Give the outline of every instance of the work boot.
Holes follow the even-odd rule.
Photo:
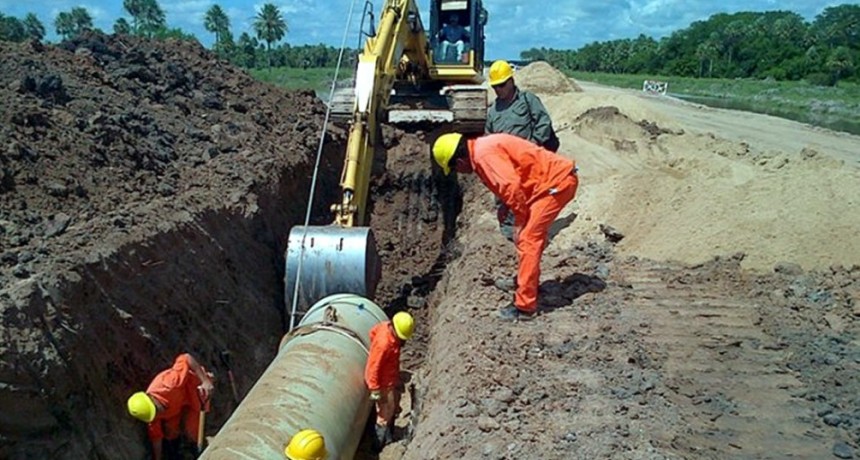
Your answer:
[[[523,321],[529,321],[533,319],[537,316],[537,312],[525,312],[519,309],[513,304],[509,304],[509,305],[501,309],[498,314],[499,318],[504,321],[514,322]]]
[[[377,425],[375,427],[375,441],[377,449],[381,451],[384,446],[388,444],[391,440],[391,436],[390,431],[387,426]]]
[[[495,287],[506,292],[510,292],[511,293],[516,291],[517,285],[515,278],[496,278],[493,283]]]

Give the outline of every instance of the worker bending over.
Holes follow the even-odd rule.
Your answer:
[[[311,429],[305,429],[293,436],[284,451],[286,458],[290,460],[328,460],[328,455],[325,444],[324,437],[318,431]]]
[[[503,320],[525,320],[533,318],[537,312],[537,299],[540,276],[540,260],[546,245],[549,228],[564,206],[574,198],[578,183],[574,162],[519,137],[503,133],[486,135],[469,140],[457,132],[441,135],[433,145],[433,157],[446,176],[453,169],[460,173],[476,173],[484,184],[510,209],[514,216],[513,238],[516,245],[519,262],[514,302],[502,309],[499,314]]]
[[[551,119],[545,107],[538,96],[528,91],[523,90],[516,86],[513,69],[507,61],[498,60],[493,62],[490,68],[488,81],[496,96],[494,103],[489,107],[485,127],[486,134],[503,133],[511,134],[523,138],[554,152],[558,151],[560,142],[553,128]],[[500,199],[496,198],[497,217],[502,234],[509,240],[513,241],[514,216],[509,209]],[[516,282],[508,277],[497,281],[497,286],[510,291],[516,290]]]
[[[164,458],[165,453],[180,452],[180,436],[184,428],[185,437],[196,446],[200,445],[199,430],[201,408],[206,407],[214,387],[211,374],[189,353],[179,354],[172,367],[161,372],[154,378],[145,392],[138,392],[131,396],[127,403],[129,413],[134,417],[148,424],[148,435],[152,444],[153,458],[157,460]]]
[[[381,449],[386,444],[392,441],[392,430],[395,416],[399,408],[401,387],[400,376],[400,352],[403,342],[411,338],[414,330],[414,319],[409,313],[399,312],[393,316],[392,320],[379,323],[369,331],[370,345],[369,355],[365,371],[365,380],[373,401],[375,401],[377,417],[375,430],[377,447]]]

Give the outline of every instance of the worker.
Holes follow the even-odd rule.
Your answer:
[[[515,83],[513,69],[507,61],[497,60],[491,66],[489,72],[489,82],[496,95],[496,100],[489,108],[485,125],[485,132],[489,134],[498,133],[507,133],[523,138],[554,152],[559,148],[558,140],[552,126],[552,122],[548,113],[538,96],[532,93],[518,88]]]
[[[172,367],[161,372],[154,378],[145,392],[137,392],[129,398],[127,404],[129,413],[134,417],[148,424],[148,435],[152,446],[153,458],[157,460],[179,454],[181,434],[183,429],[187,439],[194,443],[195,447],[200,445],[198,437],[201,408],[208,406],[209,399],[214,388],[212,375],[189,353],[183,353],[176,357]],[[184,427],[179,426],[184,423]]]
[[[318,431],[311,429],[304,429],[293,436],[284,451],[286,458],[290,460],[328,460],[328,455],[325,444],[324,437]]]
[[[442,46],[442,60],[447,61],[449,52],[452,47],[456,48],[457,55],[454,61],[460,61],[465,49],[465,43],[469,41],[469,34],[465,27],[459,24],[459,16],[453,13],[450,17],[450,23],[443,26],[439,34]]]
[[[408,312],[397,312],[390,321],[384,321],[374,326],[369,332],[370,342],[369,355],[365,371],[365,381],[376,407],[376,422],[375,431],[377,447],[381,449],[386,444],[392,441],[392,430],[394,419],[399,407],[401,389],[400,374],[400,352],[402,344],[412,337],[414,329],[414,318]]]
[[[485,135],[471,140],[458,133],[448,133],[438,137],[433,146],[433,157],[446,176],[453,169],[460,173],[476,173],[482,182],[510,209],[514,217],[513,238],[518,252],[518,270],[514,301],[498,312],[502,320],[531,320],[537,313],[537,301],[540,273],[540,260],[546,245],[550,226],[564,206],[574,198],[578,183],[575,162],[516,136],[502,133]]]
[[[559,149],[559,142],[552,125],[551,118],[537,95],[518,88],[515,83],[513,69],[507,61],[497,60],[491,65],[489,73],[489,83],[497,96],[494,104],[490,106],[485,125],[485,132],[489,134],[498,133],[508,133],[530,141],[554,152]],[[508,240],[513,241],[513,216],[505,205],[498,198],[495,204],[500,231]],[[497,286],[510,290],[515,289],[515,283],[510,278],[498,281]]]

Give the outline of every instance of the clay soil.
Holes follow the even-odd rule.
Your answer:
[[[418,336],[403,352],[414,402],[402,416],[398,442],[386,448],[378,458],[852,458],[860,453],[860,326],[860,267],[857,138],[763,117],[716,110],[579,83],[583,91],[541,94],[559,129],[563,153],[576,159],[582,172],[580,192],[556,222],[543,264],[540,317],[530,323],[502,324],[492,315],[511,296],[495,288],[492,280],[515,273],[515,252],[496,228],[491,196],[471,177],[442,179],[429,165],[428,145],[439,131],[386,129],[374,176],[371,224],[379,242],[385,270],[376,300],[391,312],[405,308],[419,317]],[[57,47],[0,44],[0,309],[0,458],[145,459],[143,428],[125,413],[124,400],[183,350],[193,351],[221,377],[227,374],[219,353],[229,348],[240,394],[247,392],[272,358],[284,329],[283,256],[288,228],[303,221],[325,107],[311,93],[285,92],[259,83],[195,45],[93,35]],[[326,138],[313,222],[324,223],[336,194],[345,139],[342,127],[330,126]],[[214,435],[235,406],[226,377],[220,380],[207,434]]]

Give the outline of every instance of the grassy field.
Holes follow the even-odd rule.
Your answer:
[[[315,91],[319,94],[327,95],[330,90],[331,82],[335,72],[335,68],[312,68],[306,69],[282,67],[278,67],[270,69],[249,69],[250,74],[260,80],[282,87],[293,90],[302,89],[311,89]],[[341,80],[352,78],[353,70],[350,66],[343,66],[338,73],[338,79]]]
[[[860,135],[860,85],[841,82],[835,87],[822,87],[799,82],[764,80],[701,79],[650,75],[623,75],[599,73],[571,72],[570,76],[575,79],[624,88],[641,89],[644,79],[668,82],[668,95],[712,106],[763,113]]]

